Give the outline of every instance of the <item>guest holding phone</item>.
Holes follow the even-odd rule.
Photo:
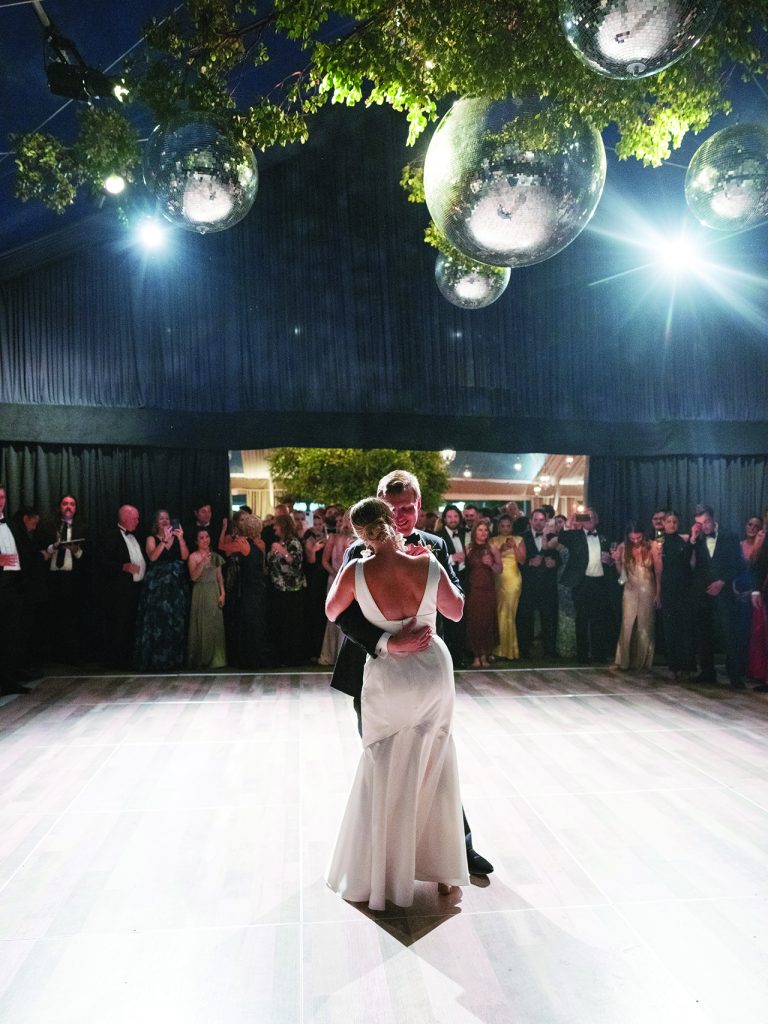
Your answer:
[[[148,672],[174,671],[182,667],[184,662],[189,591],[185,564],[189,553],[179,521],[171,518],[168,510],[158,509],[153,519],[151,532],[144,543],[147,569],[138,608],[134,660],[137,670]]]

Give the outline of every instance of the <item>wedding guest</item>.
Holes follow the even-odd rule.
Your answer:
[[[33,681],[42,678],[45,648],[41,640],[46,634],[48,627],[48,566],[44,544],[39,532],[40,514],[35,507],[25,506],[16,511],[9,526],[16,540],[20,563],[23,567],[23,598],[19,640],[21,655],[19,679],[23,681]]]
[[[48,564],[47,652],[52,661],[78,665],[82,660],[86,622],[86,598],[85,546],[87,530],[75,496],[66,493],[61,498],[53,515],[40,528],[41,539]]]
[[[212,521],[212,504],[208,498],[202,498],[197,505],[192,508],[193,516],[191,520],[184,529],[184,535],[188,550],[193,551],[196,546],[196,535],[199,529],[204,529],[209,531],[209,535],[213,536],[214,528]]]
[[[323,555],[328,539],[322,509],[317,509],[313,512],[312,526],[304,532],[301,538],[304,550],[304,571],[307,582],[305,630],[307,655],[310,661],[317,662],[321,652],[327,624],[325,612],[325,603],[329,581],[329,575],[323,564]]]
[[[747,562],[755,562],[758,554],[764,543],[765,537],[765,531],[761,517],[756,515],[749,517],[745,525],[745,535],[741,542],[742,555]]]
[[[290,666],[302,663],[304,648],[304,604],[306,581],[303,569],[303,554],[301,542],[296,536],[294,521],[289,514],[281,514],[276,517],[274,527],[275,539],[267,553],[267,565],[271,586],[270,599],[272,611],[272,634],[279,664]]]
[[[222,568],[224,560],[221,555],[210,550],[211,540],[209,532],[200,528],[197,533],[197,548],[189,555],[188,568],[192,589],[187,654],[187,663],[190,669],[212,669],[222,667],[226,664],[226,654],[223,612],[225,597]]]
[[[618,630],[612,603],[611,584],[616,580],[608,540],[597,530],[599,519],[594,509],[589,508],[568,520],[567,527],[559,535],[559,541],[569,552],[568,563],[561,578],[563,585],[571,587],[574,602],[577,657],[580,662],[587,664],[592,661],[605,662],[612,656]]]
[[[748,675],[759,682],[754,688],[755,692],[764,693],[768,692],[768,546],[761,546],[755,557],[754,564],[755,582],[752,597],[753,608],[748,656]]]
[[[720,528],[711,506],[703,504],[696,507],[690,540],[694,547],[694,565],[692,587],[695,622],[695,633],[700,670],[696,681],[709,684],[717,681],[714,659],[717,640],[725,653],[725,667],[732,689],[743,689],[746,655],[740,644],[739,609],[733,587],[734,581],[742,569],[741,551],[737,535]]]
[[[490,544],[490,531],[487,522],[478,521],[472,529],[467,556],[467,569],[469,581],[469,590],[465,603],[466,642],[473,657],[472,667],[488,667],[494,650],[498,644],[498,626],[496,614],[496,588],[494,576],[503,572],[502,558],[497,548]]]
[[[517,623],[520,657],[529,660],[534,636],[534,617],[538,612],[540,624],[543,653],[546,658],[554,660],[557,656],[556,642],[558,613],[558,592],[557,569],[559,564],[558,537],[553,527],[548,526],[547,510],[542,507],[533,511],[530,521],[530,530],[523,536],[524,554],[521,571],[522,579],[522,589],[517,617]]]
[[[135,633],[136,617],[140,593],[146,571],[146,561],[135,533],[140,517],[136,507],[127,504],[120,507],[116,526],[107,531],[97,545],[96,558],[97,579],[100,592],[103,617],[104,660],[115,667],[124,668],[131,667]]]
[[[22,619],[24,594],[23,569],[15,531],[6,517],[7,496],[5,486],[0,483],[0,696],[29,692],[19,679],[22,671],[23,648]]]
[[[240,514],[236,519],[236,534],[231,538],[223,527],[218,547],[228,557],[225,569],[225,592],[224,617],[227,630],[227,663],[240,669],[254,670],[266,667],[270,664],[270,647],[267,632],[267,579],[265,569],[265,553],[261,520],[255,514]]]
[[[345,554],[347,550],[355,540],[355,536],[348,513],[344,512],[337,521],[337,532],[329,536],[322,555],[323,566],[326,572],[327,584],[327,590],[330,591],[333,583],[342,566]],[[335,665],[343,637],[342,631],[333,621],[327,620],[318,664],[325,666]]]
[[[457,506],[449,504],[444,507],[442,519],[443,525],[436,535],[444,539],[448,552],[448,558],[463,590],[467,591],[465,560],[469,534],[464,525],[461,513]],[[466,646],[465,633],[465,622],[463,617],[456,621],[445,619],[443,623],[444,639],[451,655],[454,667],[458,669],[464,667]]]
[[[470,502],[470,503],[465,504],[462,515],[466,532],[470,534],[474,526],[480,517],[480,510],[475,503]]]
[[[690,590],[692,575],[691,563],[693,551],[688,535],[679,534],[679,515],[673,510],[669,510],[663,520],[664,536],[660,542],[653,542],[652,548],[658,585],[660,607],[666,642],[666,661],[676,680],[687,679],[695,670],[695,660],[693,650],[693,628]]]
[[[134,653],[134,664],[139,671],[154,672],[174,671],[182,667],[185,661],[189,588],[186,564],[189,552],[178,520],[172,521],[167,509],[158,509],[154,516],[150,533],[145,542],[147,569],[138,607]]]
[[[503,514],[499,519],[497,525],[497,535],[491,538],[490,543],[498,549],[502,559],[502,573],[496,577],[497,595],[497,612],[499,643],[495,650],[496,656],[510,660],[514,660],[520,657],[516,625],[516,618],[522,587],[521,565],[525,562],[525,544],[522,537],[517,537],[512,533],[513,521],[509,515]]]
[[[643,532],[631,522],[626,529],[624,542],[614,550],[614,560],[623,588],[621,629],[615,655],[615,666],[621,670],[633,669],[650,672],[653,666],[655,631],[655,612],[659,599],[659,582],[656,577],[651,543],[645,539]]]

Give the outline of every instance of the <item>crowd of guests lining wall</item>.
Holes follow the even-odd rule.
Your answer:
[[[325,596],[354,538],[345,509],[333,505],[305,514],[283,503],[262,520],[245,507],[231,518],[214,514],[211,500],[199,501],[187,521],[177,519],[178,509],[157,509],[150,515],[128,503],[115,510],[114,525],[92,535],[76,495],[64,494],[50,516],[32,505],[18,507],[8,519],[6,489],[0,486],[0,612],[4,654],[2,691],[19,692],[49,664],[104,664],[121,671],[157,673],[231,668],[237,671],[334,664],[341,633],[324,615]],[[657,509],[649,523],[630,522],[621,535],[607,536],[593,507],[567,518],[546,505],[525,517],[511,501],[493,512],[471,503],[420,514],[418,528],[443,540],[466,596],[465,617],[442,627],[456,667],[502,667],[514,662],[610,664],[620,671],[647,673],[665,666],[674,678],[716,684],[718,653],[724,657],[725,681],[740,689],[750,677],[764,690],[768,679],[768,546],[764,543],[768,514],[745,514],[742,538],[719,525],[716,511],[702,504],[683,516],[667,507]]]

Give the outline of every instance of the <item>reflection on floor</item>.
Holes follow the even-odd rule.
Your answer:
[[[447,897],[423,883],[413,907],[376,914],[344,903],[326,889],[322,877],[360,750],[350,700],[329,690],[327,675],[123,677],[47,677],[29,694],[0,703],[0,1019],[5,1024],[299,1024],[470,1024],[764,1024],[768,1010],[768,701],[754,694],[684,688],[596,669],[464,673],[457,677],[456,731],[464,802],[479,851],[495,863],[495,874]]]

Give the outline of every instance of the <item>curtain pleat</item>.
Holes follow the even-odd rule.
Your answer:
[[[62,494],[75,494],[81,511],[93,528],[102,529],[115,522],[117,510],[121,504],[130,503],[139,508],[143,522],[148,528],[156,508],[167,508],[172,515],[183,520],[191,519],[193,506],[204,500],[212,502],[216,515],[222,516],[229,513],[229,463],[227,451],[186,450],[150,448],[14,444],[0,447],[0,481],[7,487],[9,508],[11,512],[25,505],[34,505],[44,515],[54,511]]]
[[[426,210],[408,202],[398,183],[401,166],[415,154],[405,146],[402,121],[389,111],[345,112],[331,145],[309,145],[264,169],[256,202],[249,216],[231,230],[202,238],[191,232],[175,231],[167,253],[149,258],[129,243],[127,229],[117,225],[110,237],[0,283],[0,402],[44,406],[170,411],[253,416],[254,427],[272,413],[332,414],[482,418],[552,423],[547,439],[529,450],[571,451],[567,438],[558,437],[557,423],[623,424],[614,441],[617,455],[665,451],[662,437],[646,451],[631,427],[694,422],[704,442],[717,422],[751,425],[768,423],[765,296],[754,296],[751,312],[700,284],[677,298],[671,319],[669,294],[657,279],[623,271],[640,260],[636,252],[590,230],[615,224],[615,211],[604,199],[590,228],[553,260],[514,271],[506,295],[487,309],[468,312],[448,304],[434,285],[435,252],[423,244]]]
[[[768,462],[765,457],[709,457],[613,458],[600,456],[589,459],[588,500],[597,510],[602,525],[615,537],[619,537],[629,521],[636,521],[645,530],[649,529],[652,512],[661,507],[676,510],[681,518],[681,532],[687,532],[692,523],[695,506],[702,502],[712,506],[720,523],[731,530],[741,531],[749,515],[760,515],[768,505]]]

